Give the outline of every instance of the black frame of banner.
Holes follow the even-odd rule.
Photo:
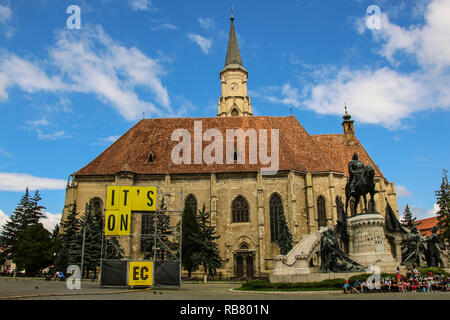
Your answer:
[[[103,215],[103,224],[100,266],[99,287],[116,287],[123,288],[146,287],[159,288],[164,287],[181,288],[181,267],[182,233],[183,187],[156,186],[157,190],[156,211],[131,211],[130,235],[105,235],[105,215]],[[129,262],[153,262],[152,286],[129,286]],[[151,259],[143,259],[136,256],[142,253],[143,241],[153,239],[152,252],[147,252],[147,257],[152,254]],[[153,233],[142,233],[143,216],[147,216],[153,224]],[[119,259],[110,259],[104,258],[108,249],[108,245],[119,254]],[[123,249],[115,245],[112,238],[116,238],[121,245],[128,245],[128,249]],[[164,233],[159,233],[158,223],[164,227]],[[164,197],[166,208],[159,208]],[[106,198],[106,190],[109,185],[105,185],[105,200]]]

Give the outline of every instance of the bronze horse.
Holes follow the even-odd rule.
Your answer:
[[[375,211],[374,194],[380,191],[375,190],[375,183],[373,179],[375,174],[374,168],[369,164],[365,168],[359,179],[355,181],[354,192],[350,193],[350,183],[347,183],[345,189],[346,199],[345,212],[347,216],[349,199],[353,196],[355,200],[354,204],[355,212],[359,202],[361,196],[363,196],[365,209],[363,210],[368,213],[367,201],[366,194],[369,193],[371,197],[370,201],[371,205],[370,209]],[[354,178],[357,179],[357,177]]]

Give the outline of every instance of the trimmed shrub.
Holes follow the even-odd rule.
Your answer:
[[[331,279],[318,282],[308,282],[288,283],[284,282],[280,283],[271,283],[266,279],[262,280],[251,280],[246,282],[242,284],[241,288],[249,290],[256,289],[273,289],[282,290],[305,289],[330,288],[342,289],[342,288],[345,283],[345,279]]]
[[[433,267],[429,268],[419,268],[418,270],[420,274],[422,277],[429,276],[430,274],[431,271],[432,273],[432,275],[438,275],[447,277],[450,275],[446,271],[441,268]]]
[[[356,275],[349,278],[349,283],[353,283],[357,280],[359,280],[361,282],[365,281],[373,274],[371,273],[361,273],[363,274]],[[396,279],[396,274],[394,273],[381,273],[380,278],[383,279],[385,278]],[[402,279],[405,279],[405,275],[402,275]]]

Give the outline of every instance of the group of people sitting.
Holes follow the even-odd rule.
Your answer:
[[[365,280],[361,282],[358,279],[354,281],[353,285],[350,285],[348,279],[344,285],[344,293],[358,293],[385,292],[421,292],[450,291],[450,277],[429,274],[429,276],[422,276],[418,273],[407,270],[407,275],[405,280],[398,270],[395,278],[384,278],[379,281],[373,280],[368,282]]]

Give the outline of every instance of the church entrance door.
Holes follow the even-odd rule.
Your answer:
[[[246,275],[248,279],[253,279],[253,270],[254,272],[253,265],[253,256],[252,254],[248,254],[246,258]]]
[[[243,259],[242,255],[238,255],[240,254],[236,255],[236,265],[235,276],[238,278],[242,278],[244,275],[244,270]]]
[[[254,276],[254,255],[252,251],[239,251],[235,253],[235,277],[240,278],[252,279]]]

